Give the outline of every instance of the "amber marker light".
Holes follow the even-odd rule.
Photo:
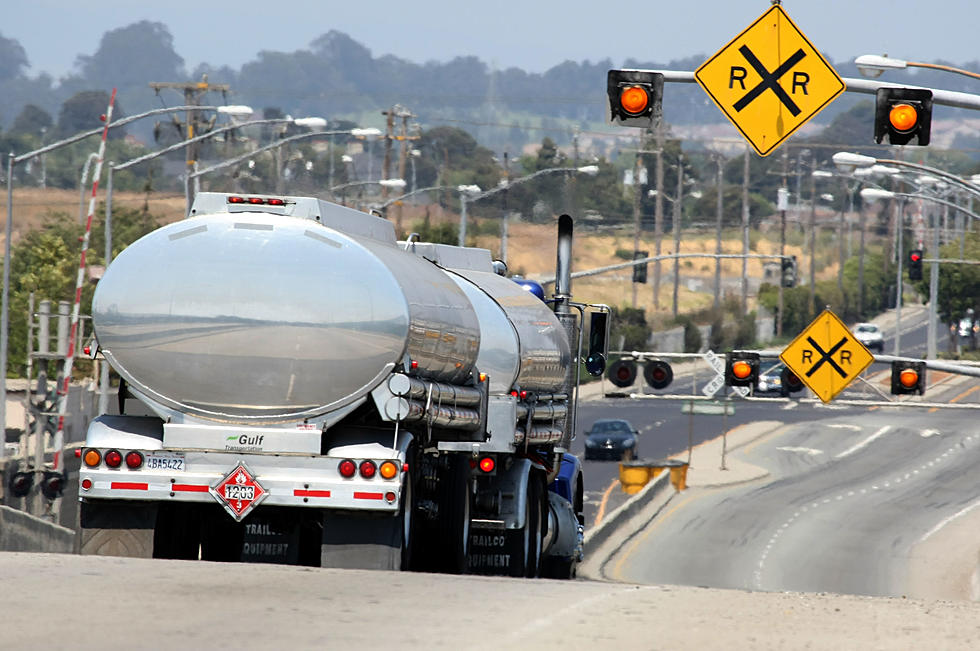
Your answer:
[[[383,479],[392,479],[396,477],[398,473],[398,465],[392,461],[385,461],[380,466],[379,473]]]
[[[620,97],[620,104],[625,111],[632,114],[638,114],[643,112],[647,107],[649,103],[649,97],[647,91],[639,86],[630,86],[622,90]]]
[[[88,449],[84,454],[83,459],[85,464],[90,467],[95,467],[99,465],[101,461],[102,457],[99,451],[95,449]]]
[[[892,127],[899,131],[904,132],[909,131],[915,127],[918,121],[918,111],[912,106],[904,103],[893,106],[889,112],[889,120]]]

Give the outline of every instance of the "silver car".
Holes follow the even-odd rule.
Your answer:
[[[884,349],[884,337],[878,325],[873,323],[858,323],[853,330],[856,339],[861,342],[864,346],[870,350],[875,350],[879,353],[882,353]]]

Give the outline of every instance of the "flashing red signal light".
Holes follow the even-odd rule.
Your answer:
[[[889,124],[896,130],[904,133],[913,129],[917,124],[919,115],[915,107],[909,104],[903,103],[892,106],[889,112]]]
[[[650,95],[648,89],[637,85],[625,87],[620,94],[620,105],[624,111],[634,116],[642,114],[650,104]]]
[[[798,376],[787,367],[784,367],[781,373],[781,382],[785,393],[795,393],[800,391],[803,389],[804,385]]]
[[[644,377],[649,385],[655,389],[663,389],[670,385],[674,376],[670,364],[661,360],[654,360],[646,363],[644,369]]]
[[[925,362],[917,361],[897,361],[892,363],[891,393],[897,395],[918,393],[920,395],[924,394],[925,388],[925,373],[926,367]]]
[[[923,276],[922,262],[923,258],[923,253],[921,249],[910,250],[908,256],[909,278],[911,280],[922,280]]]
[[[747,361],[738,361],[732,364],[732,373],[734,377],[740,380],[745,380],[751,375],[752,367]]]
[[[636,362],[632,360],[618,360],[610,365],[607,374],[609,380],[616,386],[622,388],[627,387],[633,384],[636,378],[637,369]]]
[[[901,385],[907,389],[915,387],[917,385],[919,376],[917,372],[913,369],[905,369],[901,371],[899,376]]]
[[[759,353],[739,351],[734,351],[726,354],[725,380],[727,386],[756,386],[758,382],[760,359]]]
[[[648,71],[634,70],[609,70],[607,77],[607,94],[612,122],[625,126],[652,127],[654,121],[661,113],[664,79],[662,74]]]
[[[927,89],[900,88],[890,87],[878,89],[876,93],[875,128],[874,138],[877,143],[881,143],[885,140],[892,145],[903,145],[910,144],[924,146],[930,144],[931,118],[933,102],[933,92]]]

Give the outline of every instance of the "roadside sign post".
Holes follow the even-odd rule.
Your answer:
[[[874,361],[874,356],[850,331],[838,317],[828,309],[823,312],[784,349],[779,358],[799,379],[825,403],[829,403]]]
[[[761,157],[769,154],[845,90],[845,83],[789,17],[777,3],[697,69],[694,78]]]

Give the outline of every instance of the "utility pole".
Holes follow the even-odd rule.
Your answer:
[[[778,313],[776,326],[777,330],[776,332],[777,336],[782,336],[783,332],[784,308],[784,294],[782,266],[785,255],[786,212],[788,205],[788,191],[787,187],[788,165],[788,154],[784,149],[782,158],[783,166],[781,177],[782,181],[778,196],[778,207],[780,214],[780,244],[779,248],[780,262],[780,270],[778,278]]]
[[[383,164],[382,179],[389,179],[390,175],[391,157],[392,141],[394,137],[394,120],[397,106],[397,105],[386,111],[382,111],[382,115],[386,115],[385,150]],[[383,186],[381,188],[382,199],[387,199],[388,192],[387,187]]]
[[[743,255],[748,255],[750,246],[749,236],[750,216],[749,194],[750,174],[750,151],[747,145],[744,154],[742,200],[742,213]],[[748,314],[748,298],[747,257],[742,257],[741,292],[741,307],[744,314]]]
[[[683,162],[683,156],[679,153],[677,168],[677,178],[678,180],[676,198],[673,204],[672,221],[674,251],[675,255],[680,253],[680,237],[682,214],[683,188],[684,179]],[[675,257],[673,261],[673,290],[672,315],[676,320],[678,313],[679,266],[679,258]]]
[[[633,203],[634,231],[634,239],[633,258],[636,259],[639,250],[640,242],[641,220],[641,198],[642,188],[640,182],[640,175],[642,163],[641,152],[643,148],[643,139],[641,134],[641,139],[640,146],[635,155],[633,179],[634,192]],[[632,283],[632,307],[637,307],[637,284],[634,280]]]
[[[663,221],[663,194],[664,186],[663,151],[664,144],[663,123],[662,116],[658,116],[656,127],[655,181],[656,185],[654,234],[655,242],[655,254],[658,258],[654,263],[653,286],[653,302],[655,310],[659,310],[660,304],[659,297],[661,277],[661,264],[659,257],[662,251]]]
[[[717,199],[716,232],[716,242],[715,253],[719,255],[722,253],[723,200],[723,181],[724,159],[720,153],[716,156],[717,170]],[[714,300],[713,305],[716,309],[720,307],[721,289],[721,258],[717,256],[716,263],[714,289]]]
[[[816,177],[811,174],[810,178],[811,182],[811,206],[809,222],[809,229],[810,233],[809,242],[809,282],[810,304],[810,319],[815,318],[817,313],[816,302],[815,279],[815,243],[817,238],[816,223],[816,206],[817,202],[816,183]]]
[[[401,131],[398,137],[400,144],[398,174],[399,179],[405,179],[406,168],[409,151],[409,142],[418,139],[418,136],[409,136],[408,131],[408,120],[416,116],[406,109],[402,108],[395,116],[402,118]],[[398,202],[396,213],[396,230],[399,235],[402,233],[402,218],[403,202]],[[415,189],[413,179],[413,185],[412,190]]]
[[[203,74],[200,82],[150,82],[149,86],[158,94],[162,89],[173,89],[183,93],[184,97],[184,106],[200,106],[203,96],[207,93],[213,91],[222,93],[224,102],[231,87],[226,84],[212,84],[208,82],[207,75]],[[205,128],[200,110],[189,109],[186,114],[185,122],[182,126],[175,116],[174,121],[185,133],[186,139],[190,140],[202,132],[206,132],[214,125],[210,122]],[[187,179],[195,171],[200,143],[196,142],[186,146],[186,167],[185,174]],[[187,211],[193,202],[196,191],[197,179],[192,184],[188,179],[187,184]]]

